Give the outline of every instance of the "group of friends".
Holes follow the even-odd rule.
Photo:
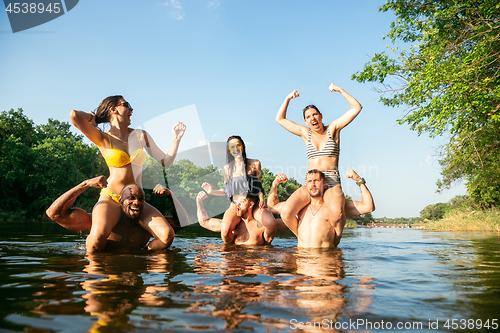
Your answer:
[[[226,147],[226,163],[223,169],[224,185],[222,189],[214,189],[210,183],[204,183],[196,198],[198,223],[204,228],[220,233],[224,242],[249,245],[270,244],[278,231],[289,229],[296,235],[299,247],[330,248],[339,245],[347,216],[355,216],[372,212],[375,208],[373,200],[364,180],[353,170],[349,170],[346,176],[360,185],[361,201],[345,200],[338,169],[340,146],[340,131],[356,118],[362,108],[360,102],[333,83],[329,87],[330,92],[339,92],[350,105],[350,109],[328,125],[323,125],[323,116],[316,106],[308,105],[302,110],[306,126],[298,124],[286,118],[288,107],[291,100],[300,96],[296,89],[286,97],[277,114],[276,121],[287,130],[303,139],[309,164],[305,185],[298,189],[286,201],[278,202],[278,185],[288,180],[286,175],[280,174],[273,180],[266,203],[261,179],[261,164],[259,160],[247,158],[245,144],[240,136],[229,136]],[[90,230],[86,240],[87,251],[131,251],[146,247],[150,250],[167,248],[173,243],[175,232],[183,228],[180,220],[188,221],[187,212],[169,189],[159,184],[153,189],[153,194],[166,197],[173,208],[173,217],[164,216],[154,207],[145,201],[145,194],[142,188],[142,166],[146,159],[146,152],[164,167],[169,168],[174,162],[180,142],[187,128],[179,121],[172,129],[173,141],[169,151],[165,154],[146,131],[131,128],[132,107],[121,95],[105,98],[94,112],[72,110],[70,114],[72,122],[82,133],[98,147],[109,169],[109,178],[101,176],[86,180],[71,189],[55,200],[47,210],[47,216],[67,229],[78,231]],[[206,213],[203,202],[209,195],[224,196],[231,202],[222,219],[212,218]],[[90,187],[101,188],[100,196],[91,213],[72,206],[78,196]],[[110,129],[105,132],[96,126],[101,123],[110,123]]]

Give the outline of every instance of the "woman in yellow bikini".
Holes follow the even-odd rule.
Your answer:
[[[131,183],[136,183],[141,186],[142,165],[146,159],[146,154],[142,148],[146,148],[150,155],[167,168],[173,164],[182,137],[186,129],[185,125],[180,122],[173,127],[173,142],[169,151],[166,155],[156,145],[147,132],[142,130],[138,131],[129,127],[131,123],[130,119],[133,109],[121,95],[107,97],[101,102],[95,113],[72,110],[70,116],[73,124],[91,141],[98,147],[109,168],[110,175],[107,181],[108,185],[101,191],[99,199],[92,212],[92,227],[86,241],[87,251],[92,252],[102,250],[111,231],[119,221],[122,213],[118,198],[124,186]],[[161,249],[170,246],[174,238],[174,231],[161,213],[151,205],[146,203],[143,211],[139,216],[139,222],[141,226],[153,235],[155,239],[148,244],[148,249]],[[96,124],[110,122],[111,127],[108,132],[104,132],[97,128]]]
[[[324,195],[324,200],[331,212],[330,221],[340,236],[345,224],[344,202],[345,198],[341,187],[338,167],[340,148],[340,131],[351,122],[360,112],[362,108],[361,104],[353,97],[333,83],[328,87],[331,92],[339,92],[346,100],[351,108],[341,116],[333,121],[326,127],[323,123],[323,117],[315,105],[308,105],[303,110],[304,120],[307,126],[300,125],[286,118],[287,111],[290,100],[299,97],[299,93],[295,90],[286,97],[276,116],[276,121],[283,127],[290,132],[301,137],[306,145],[306,152],[309,162],[309,170],[317,169],[323,172],[326,176],[328,188]],[[281,212],[281,216],[286,225],[296,227],[298,223],[296,214],[310,202],[310,197],[305,186],[301,186],[286,202]],[[320,207],[314,207],[310,206],[312,210],[319,211]]]

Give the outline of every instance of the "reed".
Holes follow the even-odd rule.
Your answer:
[[[496,208],[484,209],[485,210],[469,208],[454,208],[446,213],[443,219],[435,221],[431,221],[425,224],[425,229],[440,231],[491,231],[500,232],[500,209]]]

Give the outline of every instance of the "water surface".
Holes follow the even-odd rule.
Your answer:
[[[276,238],[272,246],[259,247],[225,246],[218,237],[200,237],[187,230],[178,234],[170,250],[129,254],[103,254],[87,255],[85,251],[85,235],[65,230],[52,223],[2,223],[0,247],[0,331],[21,332],[141,332],[145,331],[282,332],[331,330],[345,332],[354,330],[373,331],[390,331],[399,328],[414,331],[479,331],[499,325],[500,311],[500,236],[489,233],[453,233],[406,229],[372,229],[362,228],[345,230],[339,249],[323,250],[297,249],[295,238]]]

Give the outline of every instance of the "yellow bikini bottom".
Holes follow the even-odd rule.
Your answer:
[[[100,195],[104,195],[109,197],[119,205],[121,205],[120,201],[119,200],[119,195],[114,192],[111,191],[105,188],[103,188],[100,193]]]

